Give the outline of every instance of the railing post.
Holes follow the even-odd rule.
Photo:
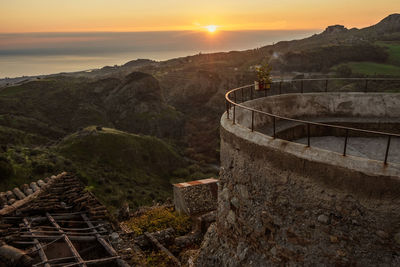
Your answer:
[[[368,85],[368,79],[366,79],[365,82],[365,93],[367,93]]]
[[[236,104],[234,104],[233,107],[233,120],[232,124],[235,124],[236,111],[235,113]]]
[[[305,92],[304,91],[303,86],[303,80],[301,80],[301,93]]]
[[[226,104],[227,114],[227,119],[229,119],[229,112],[230,104],[228,100],[226,100]]]
[[[310,147],[310,125],[311,124],[307,123],[307,147]]]
[[[234,93],[234,99],[235,105],[237,103],[236,90],[232,93]]]
[[[242,102],[246,101],[244,99],[244,91],[242,87],[241,90],[241,98]]]
[[[348,135],[349,131],[350,130],[346,129],[345,141],[344,146],[343,156],[346,156],[347,145],[348,139]]]
[[[282,81],[280,81],[279,86],[279,96],[281,93],[282,85]]]
[[[391,137],[389,134],[388,139],[387,146],[385,156],[384,164],[385,164],[386,166],[387,162],[389,151],[391,139]]]
[[[326,79],[325,86],[325,92],[329,91],[328,90],[328,79]]]
[[[276,136],[276,118],[277,117],[273,116],[273,137],[275,140]]]
[[[254,110],[252,110],[252,112],[251,117],[252,115],[251,122],[251,129],[252,133],[254,130]]]

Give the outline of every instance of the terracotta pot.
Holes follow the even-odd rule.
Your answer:
[[[259,89],[262,90],[264,89],[264,84],[265,86],[264,81],[259,81]]]

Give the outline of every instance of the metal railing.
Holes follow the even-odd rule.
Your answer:
[[[230,90],[225,94],[226,104],[227,118],[230,119],[230,112],[232,112],[232,123],[236,124],[236,108],[240,108],[246,110],[251,111],[251,131],[254,131],[254,126],[255,114],[265,115],[272,119],[272,137],[276,139],[277,124],[277,120],[288,121],[298,123],[306,126],[307,138],[307,147],[311,147],[311,131],[310,126],[327,127],[333,129],[343,130],[345,134],[343,150],[343,156],[346,156],[347,150],[347,146],[350,132],[386,137],[387,141],[386,145],[385,156],[383,161],[386,166],[388,159],[390,148],[392,138],[399,138],[400,134],[368,130],[329,124],[290,118],[255,109],[241,104],[246,101],[268,96],[292,93],[305,93],[310,92],[314,93],[319,92],[362,92],[366,93],[377,92],[382,92],[382,90],[374,91],[370,84],[375,82],[380,83],[378,87],[385,88],[385,92],[389,91],[386,84],[391,83],[399,84],[394,88],[389,88],[394,92],[400,92],[400,79],[372,78],[326,78],[324,79],[309,79],[287,80],[276,80],[271,83],[271,87],[262,91],[254,89],[254,85],[247,85]],[[351,84],[352,88],[348,89],[341,83],[346,82]],[[332,83],[336,83],[342,86],[341,88],[329,86]],[[241,101],[242,102],[238,103],[238,94]],[[310,85],[312,83],[319,83],[317,87],[315,84]],[[304,87],[307,82],[308,86]]]

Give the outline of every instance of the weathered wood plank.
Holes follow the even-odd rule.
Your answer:
[[[168,255],[178,266],[181,266],[181,264],[179,260],[165,247],[151,234],[147,232],[144,233],[147,238],[162,251]]]
[[[49,220],[58,230],[64,237],[64,239],[70,250],[74,256],[77,261],[77,265],[85,267],[86,265],[87,264],[83,263],[84,261],[72,243],[70,239],[61,228],[52,216],[48,213],[46,213],[46,215]]]
[[[40,257],[42,261],[47,261],[48,259],[38,239],[34,238],[33,241],[35,244],[36,250],[37,248]],[[23,220],[25,227],[26,227],[28,228],[28,232],[31,232],[30,225],[30,224],[26,218],[23,219]],[[50,265],[48,264],[44,264],[44,267],[50,267]]]
[[[90,221],[86,214],[81,214],[82,217],[89,227],[93,228],[95,232],[97,232],[95,235],[97,239],[108,253],[112,256],[118,256],[117,252],[115,251],[113,247],[106,242],[101,236],[94,227],[93,223]],[[118,258],[117,261],[118,265],[121,267],[128,267],[129,265],[123,260]]]

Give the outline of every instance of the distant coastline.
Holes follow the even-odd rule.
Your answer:
[[[11,34],[0,34],[0,79],[27,76],[31,76],[80,71],[99,68],[106,66],[120,65],[138,58],[146,58],[159,61],[201,53],[220,52],[226,51],[251,49],[286,40],[300,39],[321,31],[319,30],[290,30],[276,31],[220,31],[213,35],[203,32],[189,32],[185,31],[165,32],[160,32],[86,33],[33,33]]]

